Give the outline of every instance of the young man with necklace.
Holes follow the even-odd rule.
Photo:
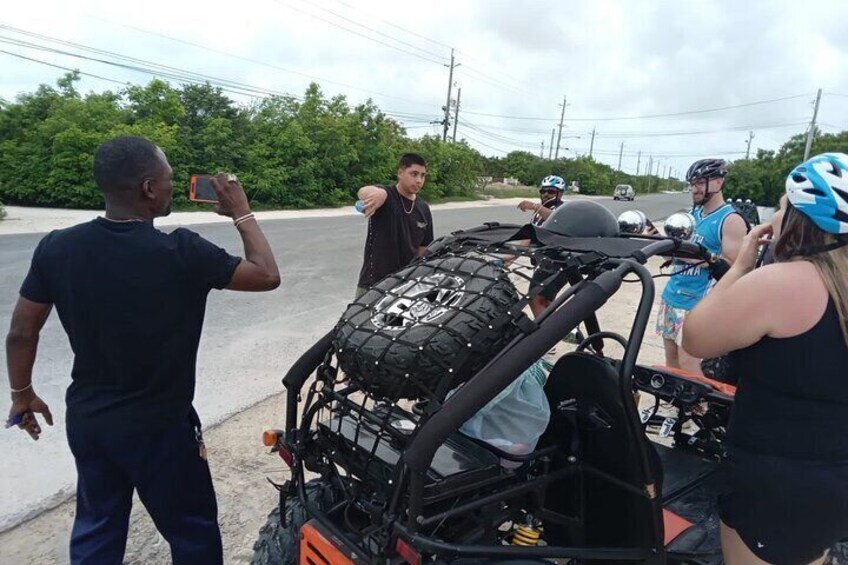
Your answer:
[[[421,255],[434,238],[432,215],[428,204],[418,196],[426,180],[427,169],[426,162],[419,154],[407,153],[400,158],[397,174],[398,183],[393,186],[371,185],[359,188],[358,197],[364,204],[364,213],[369,220],[363,262],[356,289],[356,298],[365,293],[369,287],[386,276],[406,266],[416,257]]]

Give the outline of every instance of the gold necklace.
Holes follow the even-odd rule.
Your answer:
[[[411,207],[409,211],[406,210],[405,205],[403,201],[404,197],[399,193],[400,198],[401,196],[401,201],[402,207],[406,215],[410,215],[411,214],[415,207],[415,200],[412,200],[412,202]]]
[[[132,218],[128,219],[120,220],[109,218],[104,215],[102,218],[110,222],[117,223],[123,223],[140,222],[144,222],[147,220],[142,219]]]

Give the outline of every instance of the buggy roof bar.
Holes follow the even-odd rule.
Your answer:
[[[593,252],[608,258],[633,259],[643,263],[651,256],[666,254],[672,254],[679,257],[707,259],[709,255],[703,246],[682,239],[631,236],[613,237],[572,237],[560,235],[530,224],[522,226],[509,224],[487,224],[478,227],[456,232],[438,239],[428,249],[428,255],[433,254],[456,245],[466,244],[486,246],[496,246],[514,242],[529,240],[538,246],[555,247],[563,251],[579,254]]]
[[[425,473],[437,448],[473,414],[482,408],[516,377],[584,319],[601,307],[620,287],[622,279],[629,270],[627,266],[618,266],[614,270],[601,273],[594,280],[586,281],[577,288],[572,298],[560,309],[550,314],[547,320],[537,330],[521,339],[510,351],[510,355],[496,358],[496,362],[491,362],[452,396],[437,414],[424,424],[404,454],[404,458],[413,476]]]

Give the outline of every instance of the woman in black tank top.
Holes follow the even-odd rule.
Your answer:
[[[740,378],[727,435],[728,456],[724,466],[728,484],[719,499],[725,563],[822,563],[829,547],[848,537],[848,321],[848,188],[848,155],[828,154],[815,157],[795,168],[787,180],[787,197],[772,225],[756,226],[746,238],[735,264],[707,297],[688,315],[683,331],[683,346],[698,357],[712,357],[730,352],[734,369]],[[759,245],[771,230],[775,234],[774,264],[753,271]]]

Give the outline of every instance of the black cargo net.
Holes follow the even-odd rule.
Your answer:
[[[516,244],[477,245],[458,241],[432,257],[418,260],[406,268],[381,280],[347,308],[336,328],[334,353],[344,374],[362,390],[389,402],[405,399],[425,399],[442,401],[449,392],[470,378],[519,334],[531,332],[536,326],[525,309],[533,298],[549,288],[548,298],[566,285],[568,271],[575,272],[588,255],[599,261],[599,254],[576,254],[554,247],[532,247]]]

